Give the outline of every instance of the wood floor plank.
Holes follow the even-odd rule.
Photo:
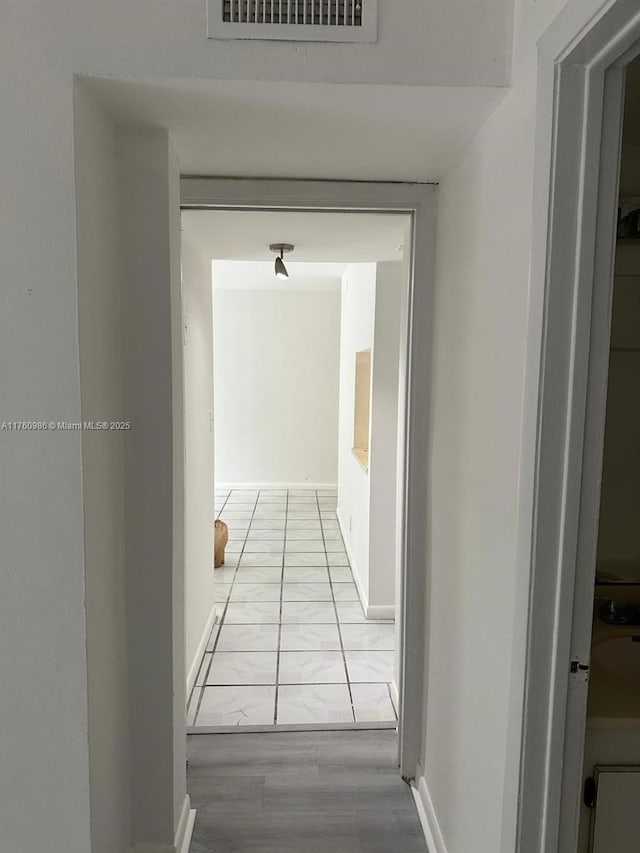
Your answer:
[[[394,731],[351,731],[210,735],[191,735],[188,745],[188,787],[193,807],[198,810],[190,853],[397,853],[428,853],[410,788],[400,779],[396,762],[397,736]]]

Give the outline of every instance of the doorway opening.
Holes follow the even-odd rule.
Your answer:
[[[214,571],[213,590],[216,614],[188,703],[187,722],[191,733],[308,728],[396,728],[400,651],[396,614],[400,585],[400,505],[396,495],[402,475],[398,428],[402,426],[400,352],[406,318],[411,252],[411,216],[401,213],[321,211],[186,210],[181,214],[184,252],[201,251],[209,266],[212,286],[213,390],[212,440],[215,448],[215,517],[226,525],[224,563]],[[183,266],[183,296],[188,307],[201,284],[193,280],[194,264]],[[270,251],[278,234],[289,246],[284,279]]]
[[[246,727],[398,727],[399,764],[405,780],[413,779],[421,745],[427,578],[424,519],[427,473],[409,462],[418,449],[425,460],[429,401],[412,377],[428,363],[434,223],[433,187],[426,185],[382,185],[182,178],[183,242],[198,221],[219,237],[227,222],[242,246],[242,251],[214,250],[207,259],[213,274],[213,330],[224,375],[218,393],[227,403],[217,436],[216,509],[230,528],[224,567],[210,571],[218,588],[211,634],[198,647],[188,721],[191,732]],[[335,254],[318,255],[318,242],[305,256],[304,233],[293,257],[284,258],[290,275],[286,289],[276,289],[270,243],[295,241],[281,223],[287,219],[317,233],[319,218],[332,225]],[[378,603],[371,558],[365,568],[353,538],[357,500],[376,536],[387,534],[386,583],[393,593],[389,603]],[[370,455],[369,471],[354,451],[357,353],[372,349]],[[293,415],[300,396],[313,411],[314,390],[322,380],[331,391],[336,429],[310,439],[314,423]],[[345,465],[334,460],[334,475],[318,473],[312,447],[327,442],[359,469],[366,484],[364,499],[350,494]],[[293,431],[285,419],[269,430],[269,412],[280,389],[266,380],[275,373],[289,374],[283,383]],[[314,329],[319,346],[333,340],[333,356],[312,359],[302,371],[298,363],[313,346]],[[333,334],[316,333],[323,320],[318,300],[330,307]],[[303,382],[314,368],[327,372],[326,362],[334,363],[334,377]],[[395,383],[395,400],[391,405],[377,389],[377,381]],[[246,267],[247,262],[269,267],[268,287]],[[318,269],[306,280],[312,265],[334,264],[317,291]],[[266,340],[280,348],[279,366],[270,361]],[[214,399],[207,419],[218,428],[218,399]],[[369,344],[353,332],[359,321],[367,329]],[[281,227],[254,241],[279,216]],[[288,336],[294,346],[287,363],[283,339]],[[375,420],[393,424],[392,439]],[[247,670],[260,673],[254,684],[245,682]],[[259,698],[235,696],[242,686]],[[187,469],[189,408],[185,405]],[[187,341],[190,334],[189,310],[183,320]],[[282,463],[275,474],[268,469],[280,455]],[[384,226],[392,229],[379,248]],[[367,535],[364,546],[368,558],[372,544]],[[394,358],[382,358],[385,343]],[[187,285],[183,261],[183,304]],[[233,392],[250,380],[242,395]],[[375,331],[379,336],[377,369]],[[286,313],[293,298],[296,311]],[[234,327],[233,341],[224,337]],[[254,467],[248,475],[247,457]]]

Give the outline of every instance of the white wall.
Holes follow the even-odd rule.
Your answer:
[[[129,778],[125,546],[124,431],[83,431],[82,435],[87,633],[89,735],[90,743],[91,853],[109,853],[128,849],[130,839]],[[76,194],[78,209],[78,298],[79,302],[81,399],[83,421],[124,421],[122,292],[118,259],[118,169],[116,157],[116,130],[79,85],[75,92],[76,152]]]
[[[186,634],[186,669],[188,676],[188,687],[197,674],[193,668],[199,664],[204,636],[211,623],[213,607],[214,439],[211,420],[213,409],[213,335],[211,269],[210,260],[189,237],[187,231],[182,231],[182,268],[185,448],[185,612]]]
[[[353,451],[355,391],[355,352],[373,348],[375,321],[376,283],[376,263],[361,263],[348,265],[342,279],[342,308],[340,344],[338,498],[338,514],[356,583],[363,601],[368,603],[369,591],[369,532],[370,526],[369,485],[369,474]]]
[[[535,423],[535,398],[523,421],[522,410],[528,299],[536,92],[536,41],[563,2],[517,3],[514,88],[468,146],[456,166],[442,178],[440,191],[434,329],[434,374],[432,478],[430,494],[431,568],[428,700],[423,763],[425,779],[448,853],[512,853],[514,847],[526,634],[528,564],[517,560],[518,501],[526,501],[530,483],[520,483],[521,428]]]
[[[405,271],[401,262],[350,264],[342,279],[342,310],[340,364],[338,515],[364,611],[371,618],[393,617],[396,598],[396,568],[398,564],[396,549],[396,505],[398,442],[398,413],[402,298],[407,286]],[[369,444],[369,461],[367,470],[353,452],[355,389],[355,353],[371,348],[371,402]]]
[[[153,843],[172,846],[187,799],[185,773],[185,702],[184,495],[183,377],[180,290],[180,227],[178,166],[167,132],[157,128],[119,131],[117,144],[119,168],[120,204],[119,216],[125,305],[125,406],[132,428],[126,433],[125,452],[127,600],[127,634],[129,673],[132,836],[135,849]]]
[[[394,608],[396,600],[396,503],[398,451],[398,410],[401,312],[403,291],[407,286],[403,262],[387,262],[376,264],[376,280],[374,346],[372,373],[370,467],[370,523],[368,604],[370,608]]]
[[[219,276],[214,269],[214,312],[215,463],[217,483],[289,484],[293,485],[332,484],[337,483],[338,405],[338,369],[340,346],[340,294],[335,282],[332,290],[228,290],[218,287]]]

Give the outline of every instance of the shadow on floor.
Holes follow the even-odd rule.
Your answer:
[[[428,853],[411,790],[400,778],[397,763],[397,733],[392,731],[357,731],[353,732],[323,732],[211,735],[190,736],[188,746],[188,790],[197,815],[190,853],[401,853]]]

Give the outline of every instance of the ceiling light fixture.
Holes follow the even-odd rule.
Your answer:
[[[277,244],[271,244],[268,248],[272,251],[278,252],[279,254],[275,261],[275,274],[277,278],[285,280],[289,278],[288,272],[284,263],[283,258],[284,252],[292,252],[294,248],[293,244],[283,243],[279,243]]]

